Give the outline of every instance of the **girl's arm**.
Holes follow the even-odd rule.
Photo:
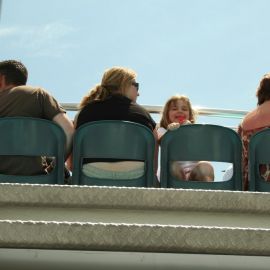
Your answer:
[[[156,131],[157,141],[159,145],[161,141],[161,140],[163,136],[167,131],[165,128],[161,127],[159,127]]]

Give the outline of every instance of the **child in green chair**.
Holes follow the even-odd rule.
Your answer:
[[[160,142],[164,134],[168,131],[176,129],[183,125],[194,124],[196,119],[196,114],[191,105],[189,98],[185,96],[181,95],[175,95],[170,98],[166,103],[164,107],[162,116],[158,130],[158,141]],[[214,180],[214,171],[213,167],[209,162],[205,161],[175,161],[171,163],[171,174],[176,178],[182,180],[201,181],[205,181],[209,182]]]

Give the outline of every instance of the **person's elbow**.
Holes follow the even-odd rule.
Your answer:
[[[66,157],[68,157],[72,150],[73,136],[75,131],[74,126],[72,122],[65,113],[58,113],[53,119],[54,122],[61,126],[66,136]]]

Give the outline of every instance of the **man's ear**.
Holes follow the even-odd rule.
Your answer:
[[[2,88],[4,83],[3,80],[5,80],[3,75],[0,73],[0,90]]]
[[[6,87],[6,79],[4,74],[3,76],[0,72],[0,90],[7,88]]]

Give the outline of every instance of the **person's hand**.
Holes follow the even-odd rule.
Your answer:
[[[167,128],[169,130],[174,130],[180,127],[180,123],[172,122],[174,123],[169,124]]]
[[[180,125],[187,125],[192,123],[188,120],[186,120]]]

